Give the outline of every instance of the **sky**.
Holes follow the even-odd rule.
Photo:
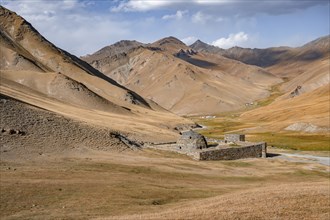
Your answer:
[[[16,12],[29,22],[45,37],[57,46],[75,55],[80,56],[93,53],[102,48],[121,40],[135,40],[145,43],[150,43],[165,37],[173,36],[181,40],[188,45],[199,39],[206,43],[226,49],[235,46],[255,48],[264,48],[276,46],[286,46],[297,47],[315,39],[329,34],[329,22],[330,0],[121,0],[0,0],[1,5]]]

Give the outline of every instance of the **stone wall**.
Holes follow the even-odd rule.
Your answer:
[[[266,143],[259,143],[251,145],[239,147],[235,147],[219,149],[207,150],[208,151],[195,152],[193,156],[195,158],[193,159],[204,160],[232,160],[244,158],[253,158],[266,157],[266,153],[267,145]]]

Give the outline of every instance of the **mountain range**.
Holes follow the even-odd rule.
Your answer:
[[[277,47],[262,49],[255,49],[235,47],[226,50],[205,43],[199,40],[189,46],[174,37],[168,37],[150,44],[145,44],[134,41],[121,41],[115,44],[103,48],[93,54],[81,57],[85,61],[111,78],[145,97],[149,98],[165,108],[179,115],[206,115],[241,109],[247,106],[256,105],[257,100],[274,99],[270,105],[257,108],[242,114],[242,118],[254,121],[265,121],[267,128],[281,130],[295,123],[312,123],[318,126],[328,127],[329,97],[329,48],[330,36],[325,36],[297,48],[283,47]]]
[[[235,110],[241,108],[245,103],[249,103],[255,100],[263,98],[269,95],[268,89],[273,85],[281,82],[282,80],[271,73],[259,67],[245,64],[238,61],[214,54],[206,54],[197,51],[189,47],[179,40],[173,37],[168,37],[150,44],[145,44],[134,42],[122,41],[102,49],[93,54],[81,58],[111,78],[114,79],[122,85],[154,101],[165,108],[180,115],[213,114],[224,111]],[[118,50],[118,54],[113,52]]]
[[[312,123],[323,127],[327,126],[329,107],[329,36],[323,37],[297,48],[277,47],[262,49],[253,49],[236,47],[225,50],[205,43],[199,40],[189,46],[174,37],[167,37],[150,44],[124,40],[103,48],[96,52],[79,58],[57,47],[46,39],[29,23],[15,13],[1,7],[0,35],[1,93],[23,102],[67,116],[117,130],[132,133],[137,136],[145,135],[152,140],[156,131],[164,139],[177,137],[179,129],[195,126],[192,121],[178,116],[201,115],[212,115],[224,112],[243,109],[250,105],[256,107],[242,114],[241,118],[264,121],[269,128],[281,130],[293,123],[300,122]],[[273,98],[268,106],[259,106],[258,101],[268,99]],[[274,99],[274,92],[278,95]]]

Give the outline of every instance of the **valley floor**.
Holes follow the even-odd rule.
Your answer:
[[[159,151],[149,149],[133,150],[120,141],[111,130],[77,121],[15,101],[1,96],[0,171],[0,219],[210,219],[330,219],[330,167],[312,159],[304,160],[289,155],[277,156],[280,154],[297,153],[292,150],[283,150],[271,147],[268,159],[246,159],[231,161],[195,161],[186,156],[171,152]],[[234,130],[242,126],[234,117],[230,122],[217,124],[222,118],[217,117],[199,132],[217,136],[225,129]],[[324,152],[315,154],[319,156],[328,155]]]
[[[1,153],[0,171],[1,177],[0,181],[1,191],[0,205],[1,219],[90,219],[94,218],[127,219],[212,219],[216,218],[235,219],[272,219],[276,218],[299,219],[329,219],[330,193],[329,166],[321,165],[312,161],[308,163],[290,161],[274,157],[266,159],[248,159],[232,161],[194,161],[187,157],[173,153],[152,150],[117,152],[108,152],[84,148],[78,148],[61,156],[54,156],[46,154],[20,160],[11,158],[6,158],[5,153]]]
[[[1,101],[0,168],[0,219],[158,219],[307,219],[330,219],[330,167],[313,160],[303,161],[275,156],[285,151],[270,147],[270,157],[265,159],[246,159],[231,161],[195,161],[187,156],[174,153],[149,149],[135,150],[128,147],[115,137],[112,131],[76,121],[2,97]],[[208,127],[200,132],[210,132],[210,123]],[[287,149],[284,153],[292,153]]]

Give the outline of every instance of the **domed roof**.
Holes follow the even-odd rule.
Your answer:
[[[202,135],[192,130],[188,130],[190,131],[185,131],[181,133],[182,135],[181,134],[181,139],[197,139],[203,137]]]
[[[179,139],[177,143],[180,147],[180,149],[185,150],[193,150],[207,148],[207,143],[204,136],[194,131],[190,130],[189,131],[185,131],[181,133],[181,137]]]

